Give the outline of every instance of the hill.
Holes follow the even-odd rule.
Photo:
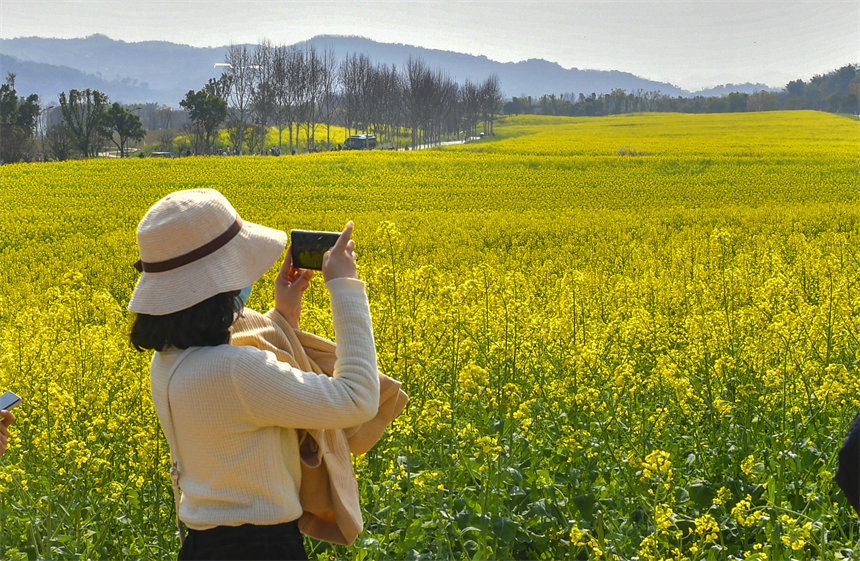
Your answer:
[[[129,103],[154,102],[175,106],[189,89],[198,89],[210,78],[219,74],[213,64],[223,61],[227,46],[202,48],[160,41],[131,43],[97,34],[81,39],[56,39],[33,37],[0,40],[0,53],[7,56],[0,60],[2,72],[16,72],[19,92],[38,93],[45,104],[55,101],[59,92],[72,88],[91,87],[106,92],[112,100]],[[505,96],[539,96],[551,93],[610,93],[613,89],[657,91],[670,96],[690,96],[698,94],[665,83],[645,79],[626,72],[564,68],[557,63],[534,59],[512,63],[496,62],[485,57],[400,44],[389,44],[351,36],[319,36],[295,45],[303,47],[312,45],[318,49],[331,49],[339,60],[350,53],[365,53],[376,63],[404,66],[410,57],[420,57],[432,67],[443,69],[461,84],[468,79],[479,82],[492,74],[498,75]],[[725,87],[748,93],[765,88],[760,84],[744,84]]]
[[[16,74],[16,88],[19,94],[39,93],[41,103],[46,105],[57,102],[59,92],[74,89],[94,89],[108,93],[110,99],[127,103],[144,102],[155,98],[161,93],[149,89],[146,83],[138,84],[136,80],[121,78],[115,81],[107,81],[101,77],[68,67],[29,61],[22,61],[14,57],[0,54],[0,68],[5,79],[6,72]]]

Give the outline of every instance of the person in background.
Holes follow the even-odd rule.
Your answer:
[[[845,495],[849,503],[860,516],[860,411],[857,412],[850,426],[838,456],[838,465],[835,477],[836,482]]]
[[[8,440],[11,435],[8,428],[15,420],[15,416],[9,411],[3,409],[0,413],[0,417],[2,417],[2,422],[0,422],[0,456],[2,456],[6,449],[8,444]]]

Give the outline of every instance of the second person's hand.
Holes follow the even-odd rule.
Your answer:
[[[338,278],[358,278],[355,263],[354,242],[351,238],[351,234],[353,229],[353,222],[350,220],[346,225],[343,231],[334,246],[323,254],[322,272],[326,282]]]
[[[11,411],[4,410],[0,412],[0,456],[5,452],[10,434],[8,427],[10,425],[15,421],[15,417]]]

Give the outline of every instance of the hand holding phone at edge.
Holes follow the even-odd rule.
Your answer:
[[[0,456],[6,450],[10,433],[8,429],[8,426],[15,422],[15,416],[9,411],[4,410],[0,411],[0,415],[2,415],[2,422],[0,422]]]
[[[334,246],[323,254],[322,272],[326,281],[332,280],[338,278],[358,278],[355,264],[354,241],[350,239],[353,228],[353,222],[350,220],[346,225],[343,231]]]

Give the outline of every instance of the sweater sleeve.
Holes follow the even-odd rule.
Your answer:
[[[327,286],[331,294],[332,312],[337,344],[334,371],[331,377],[303,371],[278,360],[274,354],[250,347],[235,347],[240,350],[233,367],[232,378],[236,392],[249,420],[257,426],[279,426],[310,429],[325,429],[344,428],[365,422],[376,415],[379,401],[379,383],[371,318],[363,281],[356,279],[341,278],[328,281]]]

